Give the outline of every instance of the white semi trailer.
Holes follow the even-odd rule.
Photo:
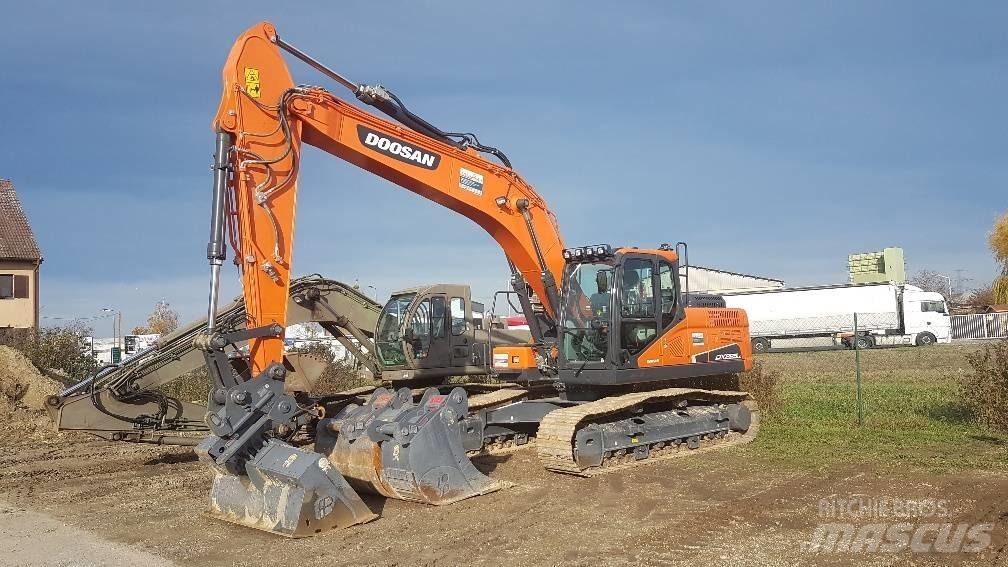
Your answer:
[[[831,338],[833,344],[862,348],[911,344],[920,346],[951,342],[950,321],[944,297],[938,293],[924,291],[916,286],[905,284],[872,283],[868,284],[849,284],[730,293],[723,295],[726,305],[744,309],[748,315],[753,352],[764,352],[770,349],[776,340],[817,337]],[[854,333],[854,313],[857,313],[857,337]]]

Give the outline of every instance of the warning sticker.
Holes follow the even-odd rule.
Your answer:
[[[506,353],[500,354],[495,353],[493,356],[493,366],[496,368],[508,368],[508,356]]]
[[[260,73],[258,69],[252,68],[245,68],[244,73],[245,76],[246,92],[250,97],[258,99],[261,95],[260,84]]]
[[[460,172],[459,187],[476,195],[481,196],[483,193],[484,177],[480,174],[461,167]]]

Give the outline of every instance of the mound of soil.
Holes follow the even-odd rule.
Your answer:
[[[51,433],[52,425],[44,409],[46,398],[57,393],[62,387],[61,383],[44,376],[21,352],[6,346],[0,346],[0,429],[0,438],[12,433],[21,436],[28,434],[34,437]]]

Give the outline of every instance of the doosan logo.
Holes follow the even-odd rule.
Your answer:
[[[741,358],[740,354],[734,353],[725,353],[723,354],[719,354],[715,356],[715,361],[726,360],[737,360]]]
[[[358,125],[357,129],[360,142],[365,146],[400,161],[432,170],[437,169],[441,155],[415,148],[404,141],[382,134],[363,126]]]

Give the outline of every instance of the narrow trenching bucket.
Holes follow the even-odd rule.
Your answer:
[[[352,485],[359,490],[376,493],[387,497],[436,505],[448,504],[501,489],[508,485],[485,476],[470,461],[463,446],[461,428],[465,426],[469,402],[463,388],[456,388],[446,395],[441,395],[436,388],[429,388],[418,403],[414,403],[409,388],[402,388],[394,393],[384,388],[378,388],[363,406],[350,405],[334,419],[320,421],[315,450],[326,455]]]
[[[248,476],[238,476],[217,468],[210,495],[209,515],[223,520],[289,537],[302,537],[314,535],[331,529],[347,527],[377,518],[329,460],[324,456],[297,448],[277,440],[270,440],[245,467]]]

